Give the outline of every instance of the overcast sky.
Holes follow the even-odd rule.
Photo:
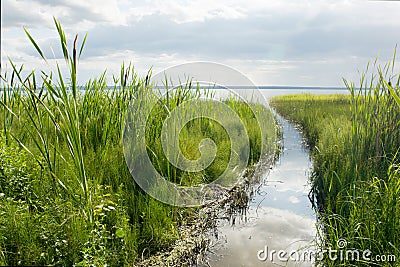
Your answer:
[[[396,45],[400,43],[400,1],[332,0],[218,0],[168,0],[139,1],[135,0],[67,0],[1,0],[2,22],[2,68],[7,67],[8,56],[17,64],[24,63],[27,69],[50,69],[56,61],[63,64],[53,20],[54,15],[62,24],[71,43],[76,32],[81,39],[87,31],[88,38],[78,71],[80,83],[99,76],[106,68],[109,75],[118,73],[122,62],[132,62],[140,75],[144,75],[151,66],[154,73],[174,65],[196,61],[209,61],[225,64],[242,72],[258,85],[329,86],[343,86],[342,77],[358,80],[358,70],[364,70],[369,59],[373,61],[378,55],[382,63],[391,59]],[[23,32],[23,27],[27,28],[50,60],[48,67],[43,63]]]

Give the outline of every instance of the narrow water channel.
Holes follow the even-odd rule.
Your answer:
[[[315,216],[308,198],[309,186],[309,175],[312,165],[308,152],[304,145],[300,132],[286,120],[278,115],[278,119],[283,135],[283,148],[278,162],[267,172],[263,174],[262,182],[254,194],[245,219],[239,220],[233,225],[225,220],[219,220],[218,225],[219,238],[216,244],[209,265],[214,266],[313,266],[312,262],[308,260],[304,261],[304,255],[313,250],[313,241],[316,235],[315,222]],[[294,251],[298,251],[297,255]]]

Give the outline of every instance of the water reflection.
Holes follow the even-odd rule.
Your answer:
[[[267,207],[260,207],[258,210],[258,216],[253,218],[247,224],[241,224],[236,227],[232,227],[228,225],[219,226],[223,234],[222,241],[223,243],[217,252],[217,256],[214,256],[214,261],[209,265],[214,266],[311,266],[312,262],[285,262],[278,259],[276,254],[271,258],[271,250],[279,251],[283,250],[289,253],[292,251],[300,251],[303,249],[312,249],[312,241],[315,235],[314,224],[314,220],[294,213],[286,210]],[[260,250],[265,250],[268,254],[266,261],[261,261],[258,256]]]
[[[313,241],[316,233],[315,226],[315,215],[312,210],[308,197],[309,188],[308,181],[308,176],[312,165],[307,151],[304,147],[300,133],[290,124],[285,120],[279,117],[279,121],[282,126],[284,147],[280,159],[270,172],[265,174],[262,182],[250,204],[246,219],[232,226],[226,221],[219,221],[220,240],[217,242],[215,254],[210,262],[210,266],[311,266],[312,262],[308,261],[304,262],[291,261],[285,262],[279,260],[276,254],[272,262],[270,256],[265,261],[261,261],[258,254],[259,250],[283,250],[287,252],[303,249],[312,250]]]
[[[299,215],[307,215],[310,217],[314,217],[308,197],[309,188],[308,179],[312,164],[309,157],[308,152],[303,143],[302,137],[297,129],[287,121],[278,116],[279,122],[282,127],[283,135],[283,148],[279,160],[271,171],[264,176],[262,190],[269,197],[265,202],[263,194],[256,195],[253,205],[254,204],[281,209],[289,210]]]

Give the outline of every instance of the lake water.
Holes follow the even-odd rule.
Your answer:
[[[314,242],[316,235],[316,217],[308,197],[310,189],[309,178],[312,168],[312,164],[308,150],[305,146],[302,136],[295,126],[279,116],[277,116],[281,126],[283,147],[279,160],[271,169],[262,174],[261,182],[249,205],[246,219],[238,221],[232,226],[227,220],[219,220],[218,225],[219,238],[216,242],[208,265],[213,266],[313,266],[313,262],[308,255],[315,251]],[[347,90],[329,89],[305,89],[301,90],[285,89],[265,89],[261,92],[267,99],[273,96],[286,94],[303,93],[326,94],[348,94]]]

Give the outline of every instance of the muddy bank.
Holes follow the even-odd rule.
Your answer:
[[[275,156],[263,160],[246,173],[242,182],[231,189],[220,189],[218,200],[203,207],[198,209],[192,217],[188,219],[188,223],[180,227],[179,230],[181,237],[172,247],[169,251],[160,253],[138,262],[135,266],[210,266],[210,255],[212,255],[214,247],[219,239],[218,221],[222,220],[227,221],[230,225],[234,225],[241,220],[246,220],[247,213],[249,206],[249,202],[254,194],[260,181],[261,174],[269,170],[276,158],[276,154]]]

